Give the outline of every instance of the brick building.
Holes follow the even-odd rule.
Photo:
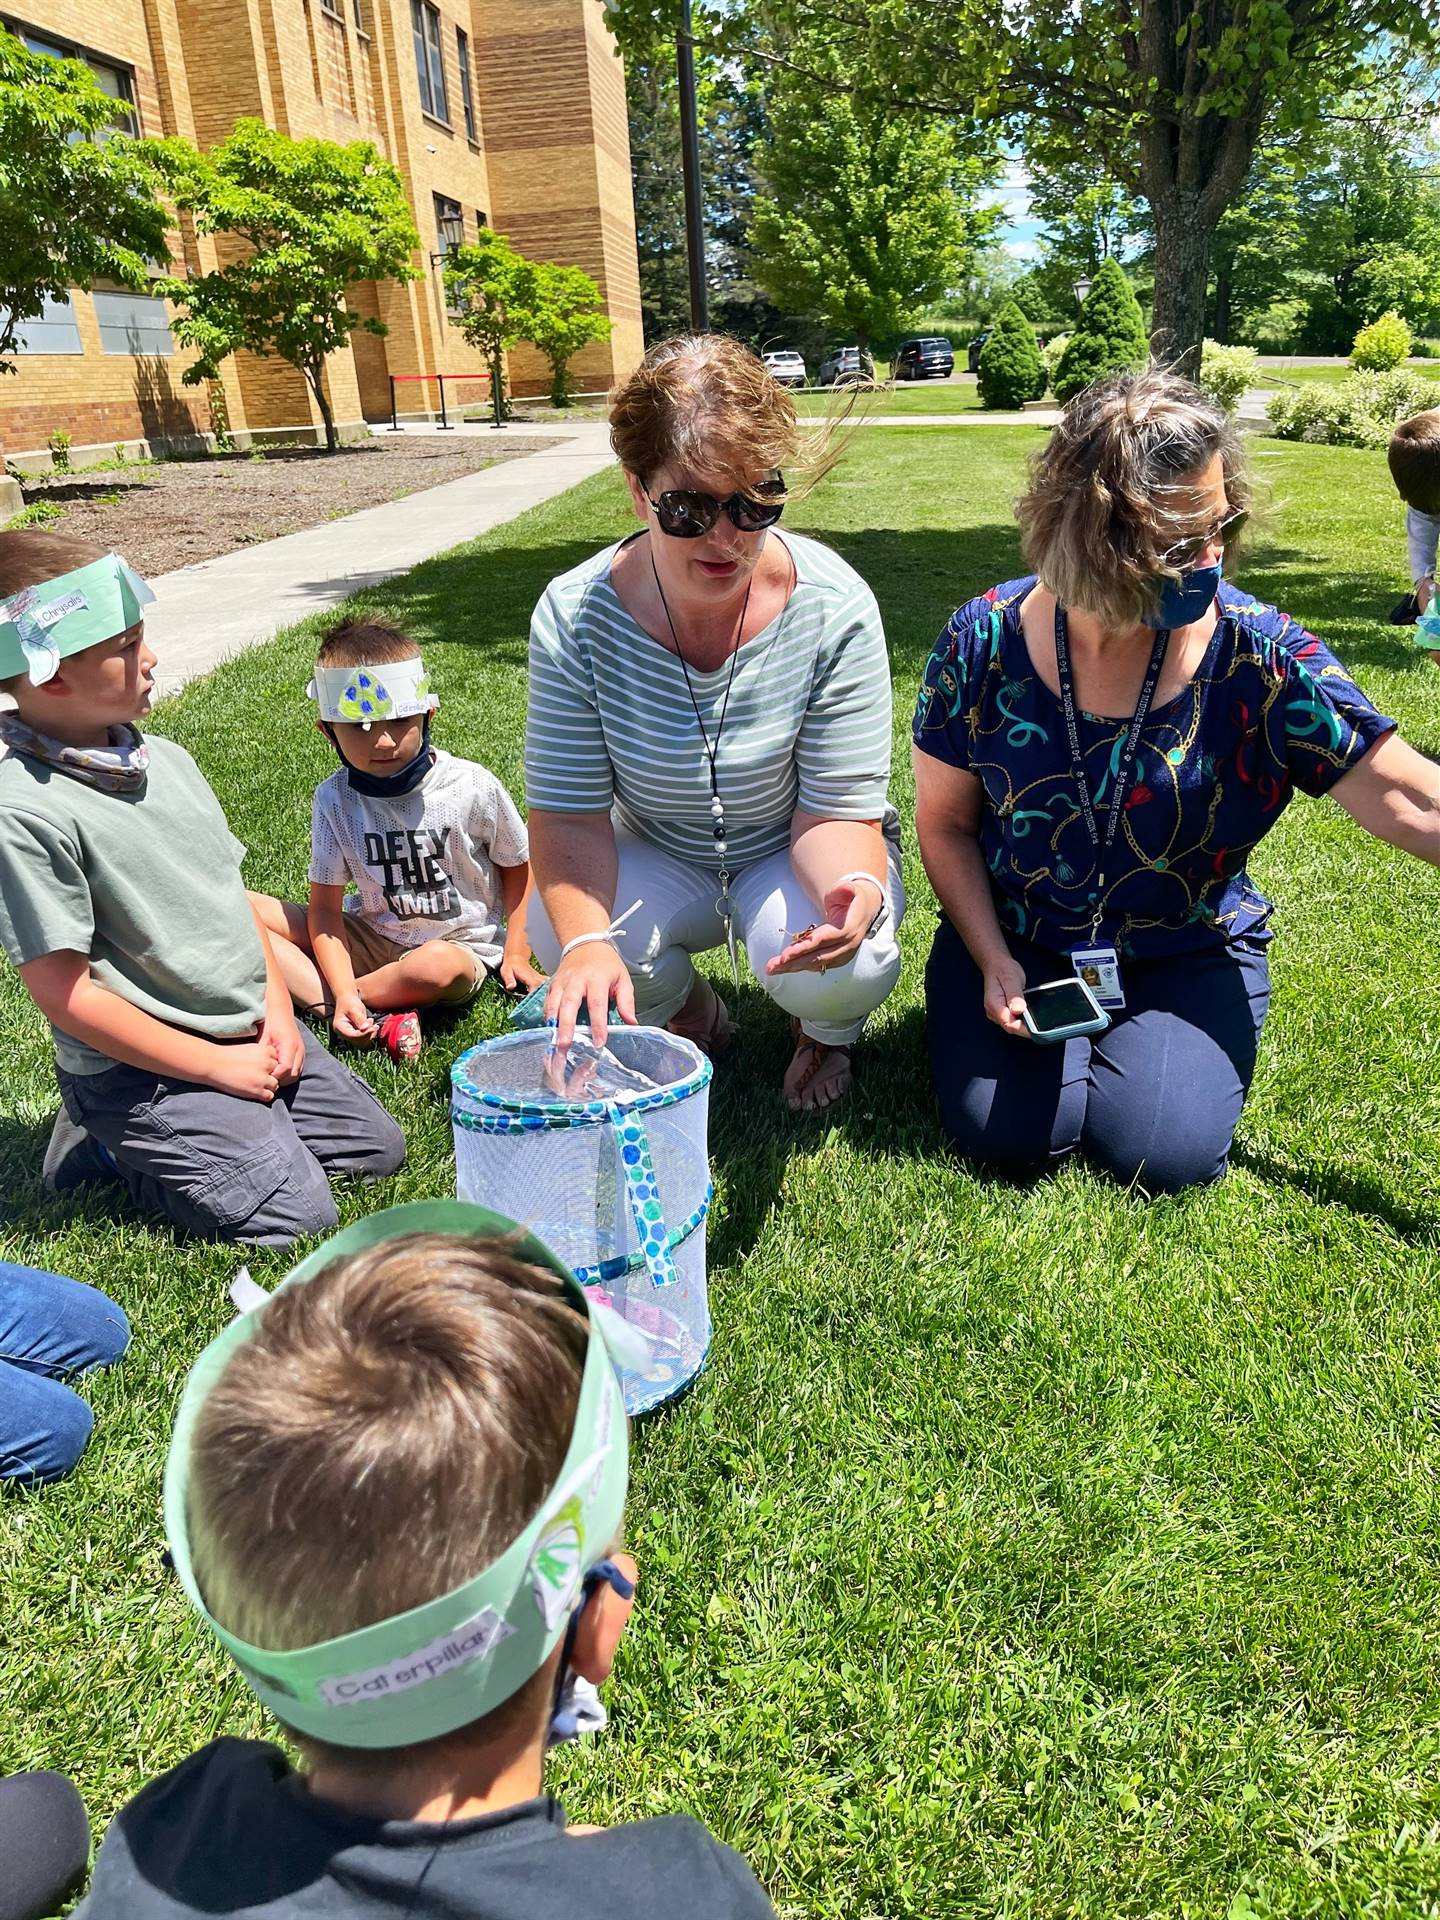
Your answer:
[[[615,328],[609,342],[587,348],[571,366],[577,388],[603,389],[635,363],[643,349],[622,64],[604,22],[602,0],[20,0],[21,12],[0,0],[0,19],[35,50],[80,56],[121,104],[120,117],[141,135],[179,134],[205,149],[222,139],[240,116],[257,116],[290,136],[372,141],[400,169],[421,237],[419,281],[358,284],[348,296],[355,310],[386,322],[387,338],[360,332],[327,364],[328,395],[341,430],[389,415],[391,374],[481,373],[483,362],[448,321],[439,262],[446,247],[489,223],[533,257],[581,265],[598,280]],[[165,301],[103,286],[53,305],[28,328],[15,375],[0,381],[0,448],[19,462],[63,429],[78,449],[141,441],[178,444],[211,430],[221,404],[234,437],[317,438],[320,423],[302,377],[280,359],[237,354],[225,363],[216,395],[180,382],[188,357],[171,336]],[[196,235],[188,219],[175,237],[177,274],[203,272],[217,263],[216,239]],[[520,393],[548,387],[544,360],[524,347],[512,355],[511,381]],[[434,409],[434,385],[399,384],[399,410],[420,414]],[[478,382],[458,394],[480,402],[488,390]]]

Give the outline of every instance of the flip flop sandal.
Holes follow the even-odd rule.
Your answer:
[[[418,1011],[408,1010],[387,1013],[380,1020],[376,1037],[377,1043],[383,1046],[393,1060],[400,1064],[412,1064],[419,1058],[423,1043]]]
[[[786,1086],[786,1102],[792,1112],[824,1112],[838,1104],[849,1092],[854,1079],[849,1047],[832,1046],[804,1033],[799,1021],[792,1018],[791,1025],[796,1048],[786,1080],[803,1053],[809,1056],[794,1084]],[[823,1106],[817,1100],[804,1097],[819,1083],[825,1086],[833,1081],[833,1092]]]
[[[688,1040],[709,1057],[718,1057],[728,1050],[738,1030],[725,1002],[712,985],[710,989],[712,1010],[708,1020],[702,1023],[682,1022],[677,1018],[667,1023],[667,1030],[680,1037]]]

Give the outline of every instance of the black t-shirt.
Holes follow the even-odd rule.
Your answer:
[[[743,1860],[687,1815],[654,1818],[579,1837],[566,1835],[564,1810],[548,1795],[489,1816],[442,1824],[376,1820],[352,1814],[312,1797],[277,1747],[223,1737],[153,1782],[116,1817],[101,1847],[81,1920],[180,1920],[180,1916],[246,1916],[248,1920],[328,1920],[328,1916],[428,1916],[432,1920],[653,1920],[774,1920],[773,1907]]]

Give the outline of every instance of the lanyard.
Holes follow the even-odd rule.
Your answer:
[[[1147,670],[1116,766],[1103,841],[1098,826],[1092,793],[1081,750],[1068,637],[1068,621],[1064,609],[1056,604],[1055,633],[1057,676],[1071,759],[1073,777],[1082,814],[1092,846],[1097,854],[1096,909],[1090,937],[1094,940],[1102,919],[1107,863],[1115,841],[1127,791],[1135,765],[1141,733],[1148,717],[1163,666],[1170,636],[1168,628],[1157,632]]]

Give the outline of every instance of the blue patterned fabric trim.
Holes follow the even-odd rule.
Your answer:
[[[615,1096],[614,1100],[530,1102],[507,1101],[496,1094],[475,1089],[467,1084],[463,1069],[480,1046],[463,1053],[452,1066],[452,1120],[470,1130],[493,1133],[518,1133],[612,1123],[616,1115],[657,1111],[676,1104],[706,1088],[713,1075],[713,1065],[708,1059],[686,1080],[648,1094]],[[487,1111],[470,1112],[458,1103],[462,1100],[481,1103]]]

